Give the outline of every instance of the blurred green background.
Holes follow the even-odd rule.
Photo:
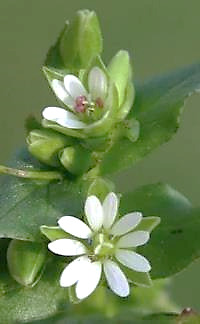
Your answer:
[[[200,0],[127,0],[121,1],[109,0],[75,0],[71,1],[65,0],[0,0],[0,40],[1,48],[0,52],[1,114],[0,125],[1,147],[1,163],[5,163],[15,148],[24,143],[24,119],[32,113],[39,117],[41,109],[45,106],[57,104],[49,89],[40,69],[49,46],[54,43],[66,19],[71,19],[76,11],[81,8],[94,9],[99,15],[104,35],[104,58],[106,62],[119,49],[123,48],[129,50],[134,62],[135,78],[141,80],[200,60],[200,38],[199,34],[200,26]],[[178,190],[187,196],[195,205],[199,205],[200,177],[199,171],[200,157],[200,147],[199,143],[200,135],[200,97],[194,96],[187,103],[179,132],[170,142],[154,152],[132,170],[128,170],[115,177],[119,191],[131,190],[139,185],[161,181],[169,183]],[[186,270],[174,277],[170,287],[170,293],[177,302],[183,307],[190,306],[200,310],[200,281],[199,277],[200,269],[200,263],[196,262]]]

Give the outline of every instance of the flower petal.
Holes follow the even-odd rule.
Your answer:
[[[89,92],[92,96],[92,99],[96,99],[99,98],[104,99],[106,95],[107,89],[107,78],[103,70],[96,66],[97,67],[93,67],[89,73],[88,78],[88,82]]]
[[[96,288],[100,280],[102,269],[102,267],[101,262],[89,262],[82,267],[81,266],[80,273],[81,271],[81,276],[79,279],[75,288],[76,294],[78,299],[83,299],[89,296]]]
[[[103,215],[104,213],[103,226],[107,229],[109,229],[112,225],[116,217],[118,210],[118,202],[119,204],[118,198],[116,194],[112,192],[110,192],[106,197],[103,203]]]
[[[80,242],[75,240],[69,239],[58,239],[48,244],[48,249],[52,252],[59,255],[68,256],[72,256],[85,254],[87,251],[86,247]]]
[[[66,266],[61,275],[60,280],[60,286],[63,287],[69,287],[73,285],[77,282],[80,277],[80,269],[85,266],[86,263],[90,262],[89,258],[85,256],[81,256],[70,263]]]
[[[117,243],[117,247],[120,248],[136,247],[139,246],[143,245],[148,241],[150,237],[149,232],[145,231],[136,231],[126,234],[125,236],[121,237]]]
[[[124,250],[119,249],[119,250],[116,251],[115,255],[119,262],[123,264],[125,266],[133,270],[140,272],[149,272],[151,269],[151,267],[147,259],[139,254],[136,254],[138,253],[132,251]]]
[[[122,235],[127,233],[134,229],[140,222],[142,218],[142,214],[139,212],[134,212],[126,215],[121,218],[120,219],[119,221],[115,223],[111,230],[111,234],[116,235]]]
[[[116,263],[110,260],[108,260],[104,262],[104,271],[108,285],[112,291],[116,294],[121,297],[126,297],[129,295],[130,291],[130,290],[127,278],[126,277],[122,271]]]
[[[61,229],[70,234],[79,238],[86,239],[92,236],[92,232],[88,226],[84,222],[77,218],[72,216],[64,216],[59,219],[58,223]]]
[[[69,95],[75,100],[77,97],[82,96],[88,96],[88,94],[85,88],[79,79],[75,76],[71,74],[69,74],[64,77],[64,85]]]
[[[74,103],[74,99],[68,94],[64,86],[64,83],[62,81],[55,79],[54,79],[51,84],[53,90],[56,95],[62,102],[73,110]]]
[[[103,222],[103,209],[101,203],[97,197],[95,196],[89,196],[86,201],[85,206],[85,213],[89,224],[94,231],[98,231],[102,226]]]
[[[60,125],[64,127],[75,129],[81,129],[85,127],[87,125],[78,119],[76,115],[64,109],[57,107],[47,107],[43,110],[42,114],[45,119],[55,122]]]

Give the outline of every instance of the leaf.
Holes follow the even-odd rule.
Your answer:
[[[168,185],[157,183],[159,184],[147,185],[142,187],[133,192],[123,196],[121,202],[120,209],[123,214],[132,211],[141,211],[144,216],[153,215],[161,217],[161,224],[154,230],[148,243],[142,247],[138,248],[139,253],[145,255],[150,261],[152,266],[151,277],[154,278],[161,278],[168,277],[182,270],[183,269],[196,259],[200,257],[200,238],[199,234],[200,228],[200,209],[194,209],[186,198]]]
[[[67,213],[70,215],[80,216],[83,209],[83,202],[84,200],[80,182],[68,180],[66,177],[64,181],[57,182],[33,181],[26,179],[21,179],[8,176],[3,176],[0,180],[1,181],[0,194],[0,203],[1,207],[0,212],[0,238],[10,238],[24,240],[37,241],[41,239],[40,228],[41,225],[52,226],[56,226],[59,218]],[[16,163],[18,167],[27,167],[31,168],[35,165],[34,162],[29,160],[29,155],[26,151],[24,156],[20,155],[21,160]]]
[[[175,71],[167,75],[156,77],[151,80],[137,86],[136,89],[136,99],[132,109],[127,118],[136,118],[140,123],[140,137],[134,144],[126,138],[120,138],[114,142],[109,151],[104,156],[101,163],[100,170],[101,174],[106,174],[113,173],[134,164],[162,144],[168,141],[177,130],[180,122],[180,117],[185,100],[196,91],[200,91],[200,64],[196,64]]]

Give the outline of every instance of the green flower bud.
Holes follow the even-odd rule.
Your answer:
[[[67,24],[65,29],[60,39],[60,53],[63,60],[65,66],[70,69],[74,70],[78,70],[87,66],[93,57],[101,53],[102,49],[102,37],[98,19],[95,12],[87,10],[78,11],[74,19],[71,24]]]
[[[27,138],[28,149],[31,154],[36,157],[40,161],[52,166],[57,166],[59,161],[57,155],[57,154],[59,150],[64,148],[67,144],[71,143],[71,138],[70,141],[67,137],[49,130],[34,130],[29,133],[29,134]]]
[[[71,173],[75,175],[80,175],[87,171],[92,165],[92,159],[91,152],[87,151],[86,149],[82,147],[77,145],[78,146],[68,147],[62,150],[59,155],[60,161],[65,168]]]
[[[12,240],[9,245],[7,252],[7,259],[9,271],[11,275],[16,281],[22,285],[27,286],[34,286],[39,280],[43,272],[46,256],[46,250],[42,244],[33,242],[24,241],[16,240]]]

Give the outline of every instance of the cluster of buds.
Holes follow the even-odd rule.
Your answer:
[[[61,164],[71,173],[78,175],[88,170],[94,166],[95,162],[93,158],[92,152],[94,146],[91,148],[89,144],[91,139],[97,143],[102,139],[101,143],[111,138],[113,133],[119,130],[121,124],[121,136],[126,136],[135,141],[138,135],[138,127],[135,127],[135,122],[127,122],[125,119],[129,112],[133,104],[134,98],[134,88],[132,80],[132,69],[128,52],[124,50],[119,51],[112,59],[108,66],[105,66],[101,58],[102,46],[102,37],[98,21],[95,13],[85,10],[78,12],[74,20],[71,24],[67,23],[65,28],[56,46],[60,58],[62,69],[46,64],[43,70],[51,88],[60,103],[61,107],[45,107],[42,112],[42,124],[39,130],[32,129],[27,138],[28,148],[30,152],[42,162],[52,166],[57,166]],[[98,152],[98,143],[94,149]],[[80,156],[83,161],[80,161]]]

